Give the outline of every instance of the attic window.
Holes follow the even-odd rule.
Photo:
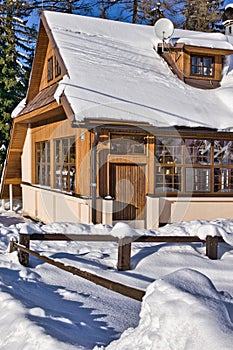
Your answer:
[[[213,77],[214,75],[214,57],[206,56],[192,56],[191,59],[191,75],[198,76]]]
[[[52,79],[53,81],[53,57],[51,57],[48,59],[47,66],[47,80],[49,83]]]
[[[55,56],[55,77],[58,77],[61,73],[61,69],[57,58]]]

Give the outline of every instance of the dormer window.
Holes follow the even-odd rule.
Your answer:
[[[176,74],[178,78],[182,80],[187,84],[193,87],[204,89],[211,89],[218,88],[222,79],[223,63],[225,57],[233,54],[233,50],[224,48],[203,47],[198,45],[188,45],[181,42],[173,45],[166,43],[166,50],[161,50],[162,44],[158,44],[158,52],[166,61],[171,68],[174,74]]]
[[[196,56],[191,56],[191,75],[198,76],[214,77],[214,57]]]

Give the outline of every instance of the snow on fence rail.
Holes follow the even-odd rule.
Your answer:
[[[211,259],[217,259],[218,255],[218,242],[224,242],[223,238],[218,236],[207,236],[205,240],[195,236],[154,236],[152,235],[120,238],[109,235],[86,235],[68,234],[46,234],[37,233],[31,234],[19,233],[19,244],[12,240],[10,243],[10,250],[11,252],[18,248],[18,257],[21,264],[25,266],[29,266],[29,256],[30,254],[48,263],[73,274],[86,279],[105,288],[137,300],[142,301],[145,291],[118,283],[96,275],[86,271],[81,270],[73,266],[69,266],[42,255],[30,249],[30,240],[53,241],[70,241],[117,242],[118,244],[118,261],[117,265],[118,269],[122,271],[130,269],[131,251],[131,244],[135,242],[154,243],[164,242],[168,243],[196,243],[200,242],[206,244],[206,255]]]
[[[206,255],[211,259],[218,259],[218,242],[224,242],[223,238],[219,236],[206,236],[205,240],[197,236],[159,236],[151,235],[133,236],[121,238],[110,235],[92,234],[93,235],[87,234],[88,235],[83,234],[79,235],[79,234],[41,233],[34,233],[30,234],[20,233],[19,236],[19,244],[29,249],[30,247],[30,241],[35,240],[48,241],[73,241],[114,242],[118,242],[118,259],[117,266],[118,270],[122,271],[130,269],[131,253],[131,243],[157,243],[161,242],[168,243],[206,243]],[[25,252],[19,248],[19,261],[22,265],[29,266],[29,253]]]

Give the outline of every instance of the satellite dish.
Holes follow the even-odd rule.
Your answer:
[[[174,26],[171,20],[170,20],[166,18],[161,18],[155,23],[154,27],[155,33],[159,39],[160,39],[163,41],[171,37],[174,31]]]

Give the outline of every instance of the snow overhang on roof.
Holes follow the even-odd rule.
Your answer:
[[[171,44],[174,45],[178,43],[182,43],[186,45],[201,47],[206,48],[212,48],[222,50],[231,50],[233,49],[232,45],[228,42],[225,35],[221,33],[207,33],[176,29],[170,41]]]
[[[90,119],[98,121],[118,121],[134,123],[136,121],[159,127],[170,126],[205,127],[224,130],[233,127],[233,106],[232,102],[233,90],[233,65],[231,59],[227,60],[227,65],[224,70],[225,75],[220,88],[213,90],[200,90],[186,85],[175,76],[154,49],[160,41],[155,35],[153,27],[149,26],[124,23],[109,20],[45,11],[44,16],[46,21],[67,69],[68,73],[59,84],[55,97],[59,102],[61,96],[66,98],[73,111],[74,117],[77,122],[83,122]],[[233,46],[223,34],[204,33],[179,30],[175,30],[172,40],[188,43],[192,45],[204,46],[232,50]]]
[[[233,3],[231,0],[229,1],[225,1],[225,10],[228,8],[233,8]]]

